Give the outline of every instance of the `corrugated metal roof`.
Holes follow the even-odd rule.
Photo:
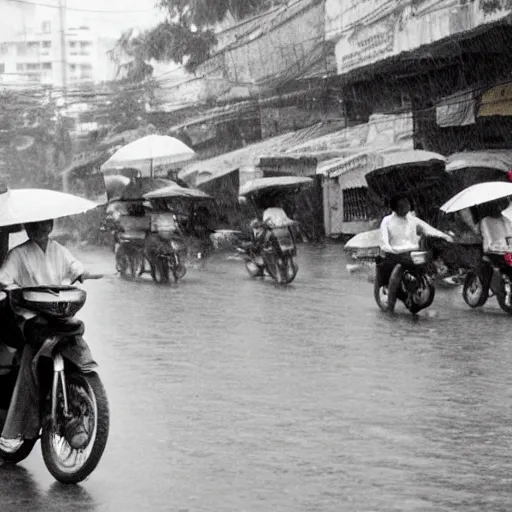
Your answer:
[[[196,161],[182,170],[179,175],[180,179],[193,181],[195,176],[200,174],[206,176],[210,179],[223,175],[241,167],[258,165],[261,155],[272,153],[282,154],[298,145],[302,144],[309,140],[319,137],[326,133],[339,130],[344,123],[339,121],[319,123],[311,127],[277,136],[213,158],[201,161]]]

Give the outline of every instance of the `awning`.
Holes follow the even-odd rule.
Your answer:
[[[366,175],[373,170],[397,166],[398,167],[433,160],[445,161],[443,156],[432,152],[417,150],[410,150],[404,149],[398,146],[383,148],[369,148],[356,154],[341,159],[337,159],[325,162],[319,166],[318,172],[326,175],[333,179],[338,179],[341,188],[346,189],[364,187],[368,186]]]
[[[446,167],[447,172],[453,172],[465,169],[468,170],[478,168],[482,168],[493,169],[505,172],[512,171],[512,150],[489,150],[487,151],[473,151],[461,152],[453,154],[448,157],[448,163]]]
[[[478,112],[478,117],[501,116],[512,116],[512,82],[491,88],[484,93],[481,98],[481,105]]]
[[[209,179],[213,179],[227,174],[243,167],[257,166],[262,155],[272,153],[285,154],[285,152],[307,141],[320,137],[325,134],[337,131],[344,125],[344,122],[336,121],[319,123],[311,127],[270,138],[210,159],[195,162],[183,169],[179,174],[180,179],[187,181],[194,181],[194,177],[201,175],[209,175]]]
[[[370,148],[364,147],[353,148],[351,154],[343,158],[334,159],[324,162],[318,166],[317,174],[322,174],[334,179],[338,179],[342,189],[365,187],[367,186],[365,175],[378,164],[376,164],[377,155],[380,150],[385,151],[399,151],[401,147],[395,146],[386,149],[374,147]]]

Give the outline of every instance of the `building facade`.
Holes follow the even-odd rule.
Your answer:
[[[40,84],[58,87],[100,83],[114,79],[115,75],[115,68],[109,57],[108,52],[115,44],[115,39],[101,38],[93,32],[90,27],[69,27],[66,31],[62,42],[59,26],[49,20],[41,23],[40,27],[29,29],[16,35],[4,36],[0,42],[0,75],[1,83],[7,84],[12,83]]]

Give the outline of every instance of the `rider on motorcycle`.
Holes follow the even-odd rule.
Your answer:
[[[503,211],[509,206],[509,201],[506,199],[491,202],[487,210],[487,216],[480,220],[479,227],[483,242],[483,253],[491,252],[495,249],[502,249],[509,246],[512,241],[512,223],[508,218],[503,215]]]
[[[53,220],[25,224],[25,227],[29,240],[10,251],[0,271],[0,287],[4,289],[23,287],[65,284],[84,279],[88,274],[81,263],[65,248],[53,240],[48,238],[53,228]],[[14,391],[0,439],[0,448],[7,452],[15,452],[21,445],[24,439],[32,439],[37,438],[41,425],[40,410],[40,396],[38,386],[32,367],[32,362],[38,350],[31,344],[51,335],[45,322],[33,312],[19,308],[13,308],[19,328],[26,342],[23,349],[20,368]],[[84,339],[79,334],[68,348],[76,354],[81,369],[85,372],[93,370],[97,366]],[[80,447],[85,441],[86,432],[80,421],[70,419],[67,426],[68,438],[72,446]]]
[[[283,208],[283,202],[279,199],[277,199],[268,203],[262,215],[262,221],[254,220],[251,223],[256,242],[255,247],[259,251],[263,245],[267,240],[272,229],[282,227],[286,227],[293,223],[293,220],[289,218]]]
[[[441,238],[449,242],[454,242],[452,237],[434,228],[424,221],[418,218],[412,211],[410,199],[403,194],[392,198],[390,202],[392,213],[383,219],[380,226],[382,241],[381,249],[384,253],[383,261],[379,264],[378,270],[381,282],[387,283],[392,272],[397,264],[407,264],[411,262],[409,253],[420,250],[420,241],[421,235],[429,237]],[[396,302],[396,289],[388,289],[388,311],[393,312]],[[396,285],[400,282],[398,278]]]
[[[507,248],[512,246],[512,223],[508,218],[503,215],[503,211],[509,206],[509,200],[505,199],[494,201],[487,206],[486,211],[487,215],[479,222],[478,226],[483,242],[483,253],[493,258],[492,253],[502,251]],[[484,281],[490,282],[493,272],[491,263],[484,261],[481,264],[481,271]]]

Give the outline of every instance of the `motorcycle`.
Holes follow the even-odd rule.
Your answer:
[[[83,332],[83,324],[73,316],[85,305],[86,292],[74,286],[35,286],[0,293],[0,308],[10,308],[12,304],[37,313],[45,327],[52,334],[33,345],[37,351],[33,365],[35,369],[42,400],[41,427],[38,439],[25,439],[19,448],[13,452],[0,451],[0,458],[3,462],[16,464],[27,458],[39,438],[45,465],[54,478],[63,484],[76,484],[87,478],[98,465],[106,446],[109,430],[109,406],[106,392],[97,373],[80,371],[74,361],[72,339]],[[8,409],[19,369],[19,353],[15,351],[10,365],[1,367],[0,377],[5,391],[1,408]],[[81,421],[87,434],[87,439],[78,446],[73,446],[68,431],[70,421]]]
[[[285,285],[291,283],[295,278],[298,272],[298,266],[295,260],[297,253],[296,242],[291,228],[299,223],[289,220],[286,216],[275,225],[257,222],[253,227],[265,229],[265,237],[262,244],[256,243],[253,232],[253,242],[237,246],[237,251],[244,256],[246,269],[251,277],[263,277],[267,272],[277,284]],[[242,185],[239,190],[239,201],[241,205],[249,204],[259,218],[259,211],[264,211],[272,204],[288,195],[292,197],[303,187],[311,185],[313,181],[310,177],[282,176],[280,177],[269,177],[252,180]]]
[[[188,252],[186,243],[182,234],[179,232],[161,233],[158,234],[158,241],[155,249],[149,252],[153,255],[150,259],[150,269],[151,275],[154,281],[160,283],[169,283],[171,273],[175,283],[185,276],[187,271],[185,260]]]
[[[238,252],[244,256],[246,269],[251,277],[263,277],[266,271],[276,283],[285,285],[291,283],[295,278],[298,272],[298,266],[295,259],[297,253],[295,241],[292,233],[290,227],[271,228],[267,226],[267,235],[263,244],[259,251],[254,241],[243,245],[237,248]]]
[[[472,308],[476,308],[484,306],[490,297],[496,296],[499,305],[502,310],[512,316],[512,253],[506,253],[502,254],[487,254],[482,257],[482,263],[490,269],[489,276],[485,276],[480,270],[471,270],[467,273],[464,281],[462,295],[466,304]]]
[[[153,212],[151,216],[152,232],[146,242],[146,254],[150,264],[151,276],[155,282],[164,283],[169,282],[171,273],[176,283],[186,275],[187,269],[185,262],[189,252],[184,233],[179,224],[177,215],[169,210],[169,205],[174,201],[185,202],[191,205],[200,202],[214,200],[211,196],[196,188],[186,188],[176,185],[164,187],[143,195],[144,199],[149,201]],[[202,248],[198,253],[198,259],[203,258]]]
[[[389,288],[396,289],[396,298],[403,302],[407,309],[415,316],[419,311],[427,308],[432,304],[435,297],[435,293],[434,278],[432,274],[432,260],[431,253],[427,251],[414,251],[409,253],[409,258],[404,258],[404,262],[395,264],[387,283],[380,271],[380,267],[384,260],[380,255],[376,259],[376,275],[374,283],[374,297],[379,308],[384,311],[388,311]]]
[[[146,261],[144,238],[131,236],[122,232],[120,233],[116,233],[116,242],[115,253],[116,269],[122,277],[128,277],[135,278],[141,276],[145,271],[145,259]]]

